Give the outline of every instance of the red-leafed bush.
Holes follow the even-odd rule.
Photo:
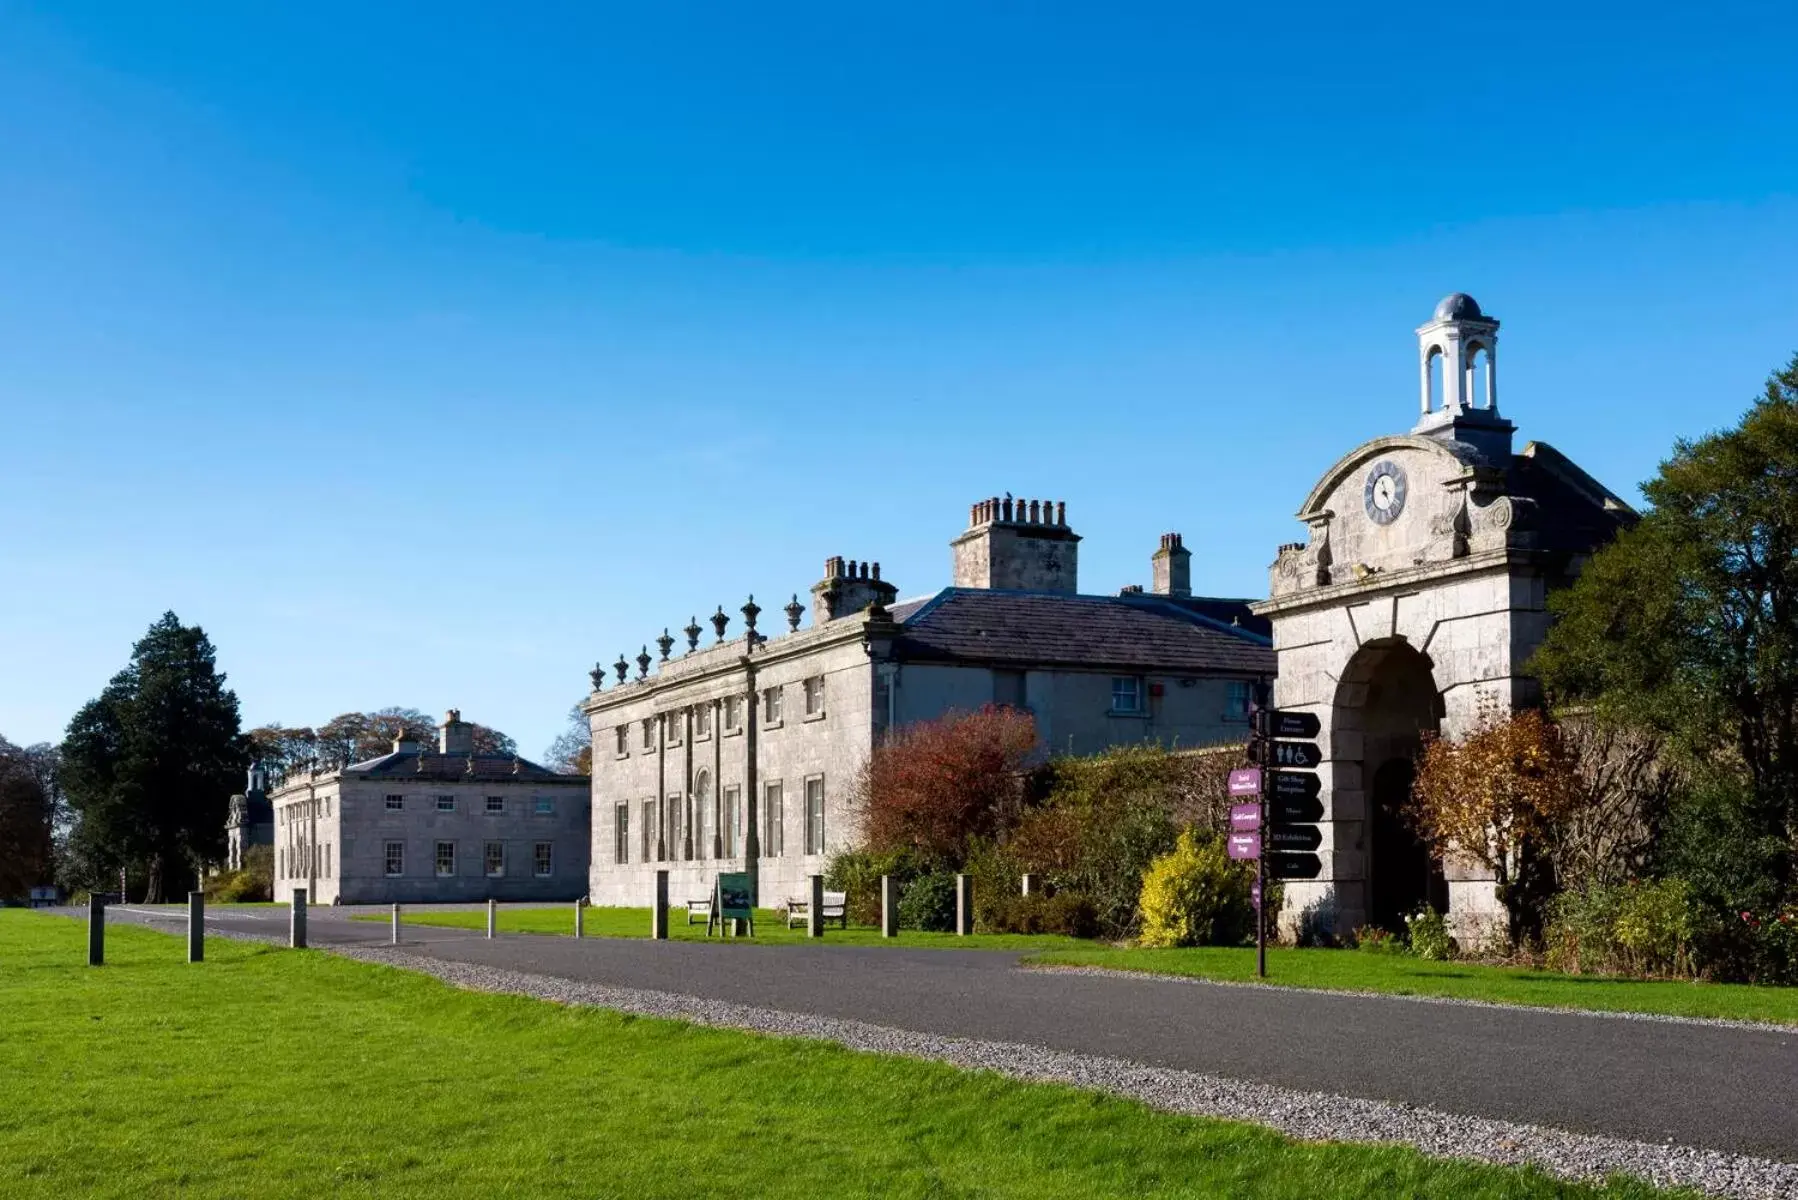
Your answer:
[[[931,866],[960,868],[971,840],[991,838],[1015,822],[1023,801],[1023,773],[1038,740],[1032,717],[1014,709],[989,706],[975,712],[952,712],[939,719],[899,728],[874,748],[858,780],[855,799],[866,849],[877,853],[907,851]]]

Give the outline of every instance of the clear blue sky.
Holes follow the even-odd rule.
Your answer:
[[[753,592],[770,612],[815,581],[828,554],[878,560],[907,596],[941,587],[971,500],[1003,491],[1067,500],[1089,592],[1143,581],[1160,532],[1184,532],[1200,590],[1257,597],[1304,492],[1343,450],[1415,419],[1414,329],[1444,292],[1466,289],[1503,320],[1502,404],[1524,436],[1550,441],[1628,497],[1678,437],[1731,422],[1798,345],[1798,5],[1704,4],[1432,6],[1429,21],[1369,20],[1366,6],[943,4],[30,4],[0,4],[0,735],[53,740],[165,608],[211,633],[249,722],[315,723],[348,708],[455,705],[539,752],[586,685],[586,668]]]

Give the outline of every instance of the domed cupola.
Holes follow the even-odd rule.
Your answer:
[[[1429,322],[1417,329],[1420,354],[1420,420],[1412,432],[1470,445],[1485,459],[1502,466],[1511,455],[1512,423],[1500,417],[1497,402],[1496,348],[1499,320],[1486,315],[1472,296],[1454,291],[1438,303]]]

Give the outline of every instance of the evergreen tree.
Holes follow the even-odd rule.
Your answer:
[[[130,663],[71,722],[62,745],[61,781],[76,824],[71,838],[81,859],[96,871],[136,865],[146,872],[146,902],[161,901],[165,892],[195,878],[202,866],[221,857],[228,800],[249,759],[249,740],[240,732],[238,702],[216,669],[214,648],[200,626],[183,626],[173,612],[167,612],[134,647]]]

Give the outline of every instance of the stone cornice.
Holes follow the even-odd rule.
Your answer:
[[[1375,597],[1396,591],[1410,590],[1446,579],[1520,567],[1535,568],[1543,558],[1543,552],[1506,548],[1499,548],[1441,562],[1421,564],[1400,570],[1380,571],[1360,580],[1302,590],[1252,604],[1250,610],[1259,616],[1280,617],[1318,608],[1336,607],[1353,600]]]

